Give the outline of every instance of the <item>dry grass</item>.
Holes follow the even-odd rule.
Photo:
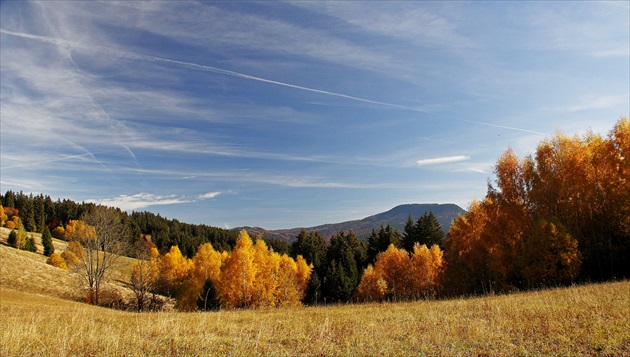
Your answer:
[[[630,356],[630,281],[502,296],[445,301],[387,304],[378,304],[201,313],[131,313],[95,307],[56,298],[40,296],[4,287],[0,288],[1,356],[116,356],[147,356],[160,355],[183,356],[227,355],[237,356],[266,355],[292,356],[299,355],[327,356],[332,355],[368,356],[379,355],[505,356],[512,355],[547,355],[578,356],[591,355]]]
[[[480,298],[389,304],[346,305],[322,307],[274,309],[251,311],[224,311],[205,313],[132,313],[101,308],[67,300],[76,297],[77,290],[72,274],[45,264],[45,257],[0,245],[0,356],[196,356],[219,355],[243,356],[260,355],[285,356],[384,356],[413,355],[468,356],[558,355],[567,356],[630,356],[630,281]]]

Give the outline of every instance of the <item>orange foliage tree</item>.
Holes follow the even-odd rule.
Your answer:
[[[474,203],[468,213],[454,221],[447,236],[445,258],[447,267],[445,285],[451,293],[478,293],[496,289],[502,291],[518,288],[569,283],[579,277],[590,280],[599,280],[630,275],[630,208],[630,120],[621,118],[606,138],[590,133],[582,137],[570,137],[560,133],[540,143],[534,156],[519,160],[510,149],[500,157],[495,167],[496,185],[490,185],[485,199],[479,203]]]

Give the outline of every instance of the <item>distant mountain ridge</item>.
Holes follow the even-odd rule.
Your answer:
[[[378,230],[381,225],[390,225],[402,234],[406,221],[410,215],[415,222],[421,216],[429,212],[433,212],[442,227],[442,230],[447,233],[452,221],[457,218],[458,214],[463,214],[467,211],[454,204],[404,204],[395,207],[388,211],[376,214],[362,219],[330,224],[326,224],[313,227],[303,228],[308,231],[318,231],[320,235],[327,238],[341,231],[347,231],[351,230],[361,239],[367,239],[370,235],[373,229]],[[273,230],[268,230],[258,227],[240,227],[246,229],[251,236],[261,236],[271,239],[278,239],[286,241],[293,241],[303,227],[287,229]]]

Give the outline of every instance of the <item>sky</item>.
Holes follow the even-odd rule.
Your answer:
[[[571,135],[589,130],[606,135],[620,117],[630,115],[630,1],[395,2],[359,1],[294,2],[78,1],[3,1],[0,5],[0,62],[1,102],[0,192],[10,190],[115,206],[128,211],[148,211],[185,222],[223,227],[258,226],[270,229],[305,227],[362,218],[404,203],[454,203],[466,209],[472,200],[484,198],[497,158],[510,146],[520,158],[535,152],[537,144],[560,131]]]

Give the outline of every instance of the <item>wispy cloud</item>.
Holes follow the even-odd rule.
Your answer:
[[[470,156],[462,155],[459,155],[455,156],[449,156],[433,158],[417,160],[416,162],[418,166],[422,166],[435,165],[465,161],[470,159]]]
[[[210,192],[203,194],[199,195],[198,198],[198,199],[202,200],[215,198],[216,197],[220,195],[222,193],[217,191],[218,192]]]
[[[153,206],[158,206],[180,204],[191,203],[215,198],[222,193],[220,192],[209,192],[195,197],[190,197],[174,195],[158,195],[147,193],[141,193],[130,195],[122,195],[110,198],[98,199],[91,199],[86,201],[113,207],[117,207],[124,211],[136,210]]]

